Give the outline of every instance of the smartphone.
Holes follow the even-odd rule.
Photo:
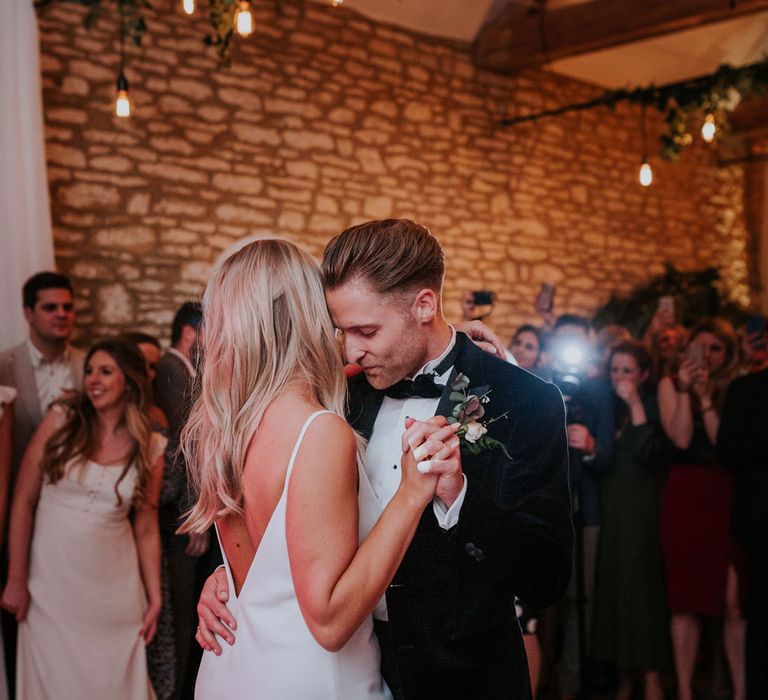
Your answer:
[[[551,283],[542,283],[542,284],[534,302],[534,309],[540,313],[548,313],[552,311],[554,303],[555,285]]]
[[[703,347],[697,343],[693,343],[688,346],[687,351],[687,355],[689,359],[694,361],[698,363],[703,363],[704,357],[704,352]]]
[[[476,306],[481,306],[492,305],[495,300],[495,292],[487,290],[472,291],[472,303]]]
[[[674,314],[675,306],[675,301],[674,296],[663,296],[658,298],[658,311],[666,311],[670,312]]]

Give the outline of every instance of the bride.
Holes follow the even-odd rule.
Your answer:
[[[228,698],[380,700],[391,697],[379,673],[379,650],[373,633],[371,611],[386,589],[410,543],[424,508],[433,500],[437,476],[418,472],[412,450],[425,440],[424,424],[410,424],[403,437],[402,481],[398,492],[375,523],[375,496],[361,464],[362,441],[344,421],[346,386],[334,330],[326,308],[318,268],[310,256],[284,240],[257,240],[224,261],[208,287],[204,300],[204,361],[201,392],[183,435],[183,445],[198,498],[182,529],[186,532],[203,532],[215,522],[232,596],[229,605],[239,624],[237,645],[225,645],[221,655],[205,654],[197,677],[196,698]],[[445,427],[430,436],[429,446],[452,437],[455,428]]]

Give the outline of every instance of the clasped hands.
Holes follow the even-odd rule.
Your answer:
[[[436,416],[425,421],[406,418],[402,442],[402,487],[409,488],[424,505],[437,496],[448,508],[455,502],[463,489],[464,481],[460,455],[460,441],[456,433],[461,425],[457,423],[450,425],[444,416]],[[225,570],[222,565],[205,582],[197,607],[199,625],[194,638],[204,650],[220,655],[222,650],[216,635],[232,646],[237,623],[226,604],[229,599],[229,588]]]

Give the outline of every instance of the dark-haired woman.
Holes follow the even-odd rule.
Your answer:
[[[651,356],[644,346],[635,341],[625,341],[614,347],[607,364],[616,402],[616,437],[612,469],[604,474],[602,486],[602,524],[598,560],[592,650],[594,658],[612,662],[619,672],[618,700],[627,700],[631,697],[633,674],[641,674],[647,700],[664,698],[659,671],[669,665],[671,658],[666,607],[663,562],[659,523],[660,515],[660,487],[657,466],[657,455],[661,436],[654,399],[644,391],[650,376]]]
[[[17,659],[17,691],[20,698],[107,698],[111,700],[143,700],[155,698],[147,672],[144,644],[152,639],[160,606],[160,544],[156,507],[162,474],[163,438],[152,432],[144,410],[147,380],[143,358],[134,348],[118,341],[104,341],[93,346],[85,359],[84,392],[51,408],[29,445],[20,470],[11,517],[9,579],[3,594],[3,606],[15,614],[20,624]]]

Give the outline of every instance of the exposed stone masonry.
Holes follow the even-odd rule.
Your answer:
[[[256,33],[237,45],[231,69],[218,69],[213,51],[201,44],[208,27],[202,13],[192,19],[170,9],[170,2],[148,18],[149,30],[140,48],[127,47],[127,71],[135,114],[126,121],[112,116],[118,57],[115,18],[103,17],[92,30],[82,29],[82,10],[70,4],[48,6],[40,14],[47,152],[58,264],[77,284],[81,341],[122,329],[145,329],[166,338],[174,309],[185,299],[201,293],[212,265],[223,250],[244,236],[278,234],[300,242],[319,257],[328,238],[353,223],[372,218],[411,217],[431,227],[447,252],[446,313],[456,319],[461,289],[496,289],[499,301],[490,322],[504,337],[533,316],[532,303],[540,282],[556,282],[558,310],[591,313],[615,290],[623,291],[659,272],[666,259],[687,270],[713,264],[723,269],[729,294],[743,303],[748,300],[743,205],[744,175],[742,167],[716,168],[703,144],[688,149],[676,165],[653,160],[655,183],[647,190],[636,184],[641,145],[638,110],[628,107],[586,112],[514,128],[498,127],[499,118],[593,96],[595,88],[541,71],[508,78],[474,70],[466,47],[366,21],[349,10],[306,3],[304,15],[288,2],[279,16],[273,3],[256,3]]]

